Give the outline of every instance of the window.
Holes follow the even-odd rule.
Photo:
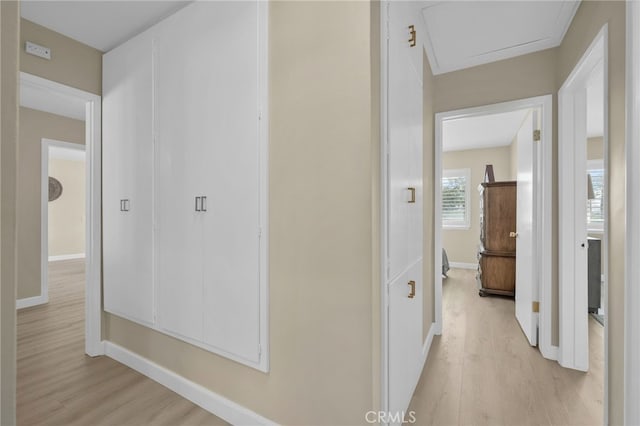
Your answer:
[[[442,222],[445,229],[470,229],[470,169],[446,169],[443,171],[442,186]]]
[[[590,231],[603,231],[604,215],[603,195],[604,187],[604,169],[602,160],[589,160],[587,167],[587,173],[591,176],[591,180],[593,188],[593,194],[594,198],[587,200],[587,226]]]

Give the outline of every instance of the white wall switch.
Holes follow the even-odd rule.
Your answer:
[[[51,58],[51,52],[50,48],[38,45],[34,43],[26,41],[25,52],[45,59],[50,60]]]

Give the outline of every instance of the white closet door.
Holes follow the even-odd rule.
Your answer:
[[[388,62],[389,106],[389,168],[388,172],[389,190],[389,231],[390,283],[388,288],[389,306],[389,362],[389,411],[395,413],[407,410],[422,369],[423,279],[422,275],[423,237],[423,203],[422,148],[423,142],[422,119],[422,93],[421,70],[422,50],[421,43],[412,48],[409,43],[409,26],[416,23],[416,14],[412,12],[414,6],[406,2],[391,2],[389,6],[389,58]]]
[[[194,4],[180,11],[158,25],[157,70],[157,162],[158,274],[158,314],[160,327],[167,331],[199,342],[203,341],[203,314],[204,310],[203,287],[203,224],[204,211],[196,211],[196,197],[205,196],[206,180],[205,169],[210,166],[206,156],[205,147],[216,133],[210,113],[209,103],[215,102],[217,94],[209,91],[207,84],[211,79],[212,61],[217,55],[203,29],[211,24],[211,17],[205,14],[208,2]]]
[[[152,112],[152,60],[153,42],[151,33],[146,32],[103,56],[103,150],[102,154],[103,166],[103,225],[104,305],[105,311],[147,324],[153,324],[153,264],[152,181],[153,159]]]
[[[259,201],[260,178],[259,174],[258,65],[258,2],[213,2],[204,4],[198,18],[191,21],[191,26],[198,26],[213,54],[202,65],[209,77],[199,88],[208,95],[201,107],[208,118],[207,136],[203,154],[207,162],[204,176],[207,211],[204,217],[204,301],[206,308],[204,312],[204,340],[206,344],[252,362],[259,361]]]
[[[411,76],[412,71],[406,68],[394,67],[393,72],[389,72],[389,105],[388,112],[389,116],[388,159],[388,253],[389,259],[387,279],[392,279],[408,268],[409,224],[408,218],[411,196],[408,164],[410,159],[409,143],[411,123],[409,119],[410,108],[406,101],[412,95],[407,91],[406,79]],[[391,48],[389,62],[393,64],[394,57],[397,53]]]
[[[409,186],[415,189],[415,203],[408,204],[408,227],[409,231],[408,236],[408,263],[411,264],[423,258],[423,201],[423,144],[422,121],[422,86],[415,79],[410,81],[413,90],[411,92],[413,96],[408,101],[412,107],[410,112],[411,114],[412,124],[409,129],[409,145],[408,166]]]
[[[405,273],[399,276],[389,287],[389,296],[390,300],[389,311],[389,411],[393,413],[406,411],[408,407],[421,373],[422,365],[422,304],[423,296],[422,261],[416,263]],[[414,297],[409,297],[415,287]],[[412,286],[408,283],[416,283]]]

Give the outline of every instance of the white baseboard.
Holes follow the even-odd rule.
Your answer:
[[[539,349],[543,357],[547,359],[552,360],[558,361],[559,348],[560,347],[551,345],[553,346],[546,347],[543,345],[539,345]]]
[[[425,364],[428,357],[429,352],[434,336],[436,333],[436,324],[432,323],[429,331],[424,343],[422,353],[422,365],[421,372],[424,367]]]
[[[477,263],[473,263],[453,262],[449,262],[450,269],[451,268],[467,269],[476,270],[478,266],[478,264]]]
[[[48,296],[39,295],[37,296],[26,298],[16,300],[16,309],[21,309],[48,303]]]
[[[148,377],[215,415],[234,425],[278,425],[272,421],[228,399],[153,362],[114,343],[105,341],[105,355],[135,370]]]
[[[49,262],[55,261],[68,260],[85,258],[85,253],[79,253],[75,254],[59,255],[53,256],[49,256],[48,259]]]

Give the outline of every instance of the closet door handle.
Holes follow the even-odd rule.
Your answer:
[[[206,196],[202,196],[201,199],[201,211],[205,212],[207,211],[206,202],[207,197]]]
[[[125,212],[129,211],[129,199],[121,199],[120,202],[120,211]]]
[[[408,296],[408,298],[414,298],[415,296],[415,281],[412,280],[408,282],[408,284],[411,288],[411,290]]]
[[[201,211],[201,197],[197,196],[199,197],[195,197],[195,211],[197,212]]]
[[[410,188],[406,188],[411,192],[411,199],[407,202],[410,203],[415,203],[416,201],[416,189],[412,187],[408,187]]]

